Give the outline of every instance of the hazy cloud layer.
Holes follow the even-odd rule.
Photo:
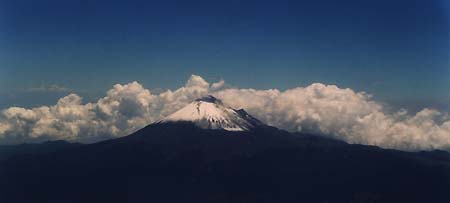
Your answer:
[[[19,91],[30,92],[68,92],[72,91],[72,90],[66,87],[60,85],[54,84],[50,84],[52,85],[44,86],[34,87],[30,88],[22,89]]]
[[[83,103],[79,95],[71,94],[62,98],[54,106],[46,106],[30,109],[12,107],[2,110],[0,114],[0,143],[14,143],[61,139],[84,142],[92,142],[113,137],[124,136],[150,123],[158,120],[172,113],[197,98],[208,94],[212,94],[223,100],[225,104],[237,108],[243,108],[256,117],[269,124],[289,131],[312,132],[331,136],[352,143],[368,144],[389,148],[408,150],[450,149],[450,116],[446,113],[431,109],[424,109],[412,116],[405,110],[400,110],[396,112],[387,112],[383,106],[373,100],[368,94],[334,86],[315,83],[305,87],[299,87],[283,91],[275,89],[265,90],[230,88],[223,80],[210,84],[199,76],[193,75],[182,88],[170,90],[158,94],[154,94],[137,82],[122,85],[118,84],[108,91],[106,96],[93,103]]]

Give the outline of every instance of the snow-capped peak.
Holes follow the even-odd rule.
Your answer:
[[[236,110],[223,104],[222,101],[210,95],[199,99],[198,99],[183,108],[172,114],[167,117],[159,122],[160,123],[183,121],[193,122],[193,123],[202,128],[209,129],[221,129],[229,131],[247,131],[255,128],[258,126],[263,125],[261,122],[248,114],[242,109],[240,110]]]

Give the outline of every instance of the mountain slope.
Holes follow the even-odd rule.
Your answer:
[[[10,159],[0,165],[0,201],[5,202],[447,202],[450,198],[447,194],[450,183],[450,156],[444,152],[410,153],[359,145],[353,145],[312,135],[292,134],[272,128],[266,130],[244,131],[230,131],[202,129],[188,122],[153,124],[129,136],[58,152],[38,155],[25,155]]]
[[[84,144],[78,143],[72,143],[65,141],[46,141],[48,142],[38,143],[28,144],[10,145],[0,146],[0,162],[8,159],[11,157],[16,156],[20,156],[29,154],[36,155],[55,152],[62,150],[65,150],[74,148],[82,146]]]

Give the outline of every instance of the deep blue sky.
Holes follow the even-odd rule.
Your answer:
[[[181,86],[191,74],[197,74],[212,82],[222,78],[232,85],[242,87],[285,89],[317,82],[337,85],[371,93],[378,100],[414,109],[418,106],[447,107],[450,101],[449,33],[450,21],[448,0],[379,0],[365,1],[359,0],[259,1],[174,1],[50,0],[0,0],[0,108],[17,105],[26,107],[54,103],[62,93],[35,92],[26,90],[44,86],[59,85],[72,89],[89,100],[101,96],[114,84],[137,80],[149,88],[175,88]]]

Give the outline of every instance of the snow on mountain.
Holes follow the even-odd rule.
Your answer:
[[[205,129],[221,129],[229,131],[248,131],[264,124],[260,121],[250,115],[242,109],[236,110],[223,104],[220,100],[210,95],[199,99],[198,99],[160,121],[157,123],[162,123],[184,121],[192,122],[198,126]]]

